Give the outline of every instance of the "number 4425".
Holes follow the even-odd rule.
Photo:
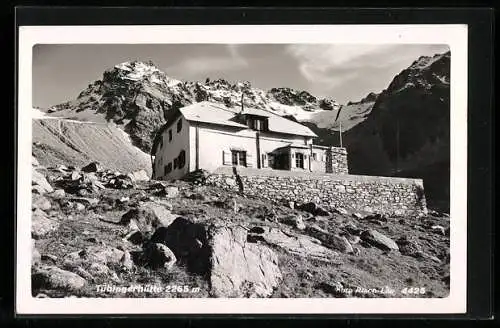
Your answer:
[[[401,290],[401,293],[406,295],[407,294],[425,294],[425,287],[410,287],[408,288],[406,287]]]

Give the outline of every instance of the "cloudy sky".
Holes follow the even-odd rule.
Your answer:
[[[365,44],[356,45],[336,44],[214,44],[92,45],[36,45],[33,49],[33,106],[46,107],[75,98],[89,83],[102,78],[103,71],[119,63],[133,60],[152,61],[169,76],[182,80],[199,80],[223,78],[232,82],[246,80],[251,82],[252,86],[266,90],[275,87],[289,87],[301,90],[305,90],[318,97],[331,97],[341,103],[359,100],[370,92],[379,92],[387,87],[396,74],[422,55],[432,55],[449,50],[448,46],[423,44],[402,45],[390,44],[371,45]]]

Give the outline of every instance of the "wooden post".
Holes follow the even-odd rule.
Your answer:
[[[199,170],[199,133],[199,124],[197,123],[195,127],[195,151],[196,161],[195,166],[196,164],[196,170]]]
[[[341,149],[342,147],[342,126],[340,121],[339,124],[339,130],[340,144]]]
[[[258,169],[262,168],[261,156],[260,143],[260,133],[258,130],[256,133],[256,142],[257,160],[257,167]]]
[[[242,113],[244,109],[243,101],[244,95],[244,93],[242,89],[241,102],[241,109],[240,113]]]
[[[399,126],[399,119],[397,119],[396,124],[396,176],[399,170],[399,143],[400,143],[399,139],[400,135]]]

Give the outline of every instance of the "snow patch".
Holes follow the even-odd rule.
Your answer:
[[[32,112],[31,114],[32,118],[36,119],[37,118],[47,118],[47,114],[44,112],[36,108],[32,108]]]
[[[290,115],[294,116],[298,120],[307,120],[312,118],[314,114],[318,112],[322,112],[322,110],[311,111],[307,111],[303,109],[303,108],[299,106],[295,106],[285,105],[275,101],[269,102],[267,107],[274,112],[280,115]]]

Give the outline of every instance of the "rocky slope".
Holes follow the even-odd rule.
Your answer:
[[[288,88],[274,88],[268,91],[250,87],[248,82],[232,84],[222,79],[212,80],[208,79],[203,82],[183,82],[169,77],[150,62],[146,63],[135,61],[122,63],[104,72],[102,79],[92,83],[73,100],[52,107],[47,110],[51,116],[56,116],[83,120],[103,122],[113,122],[123,127],[130,136],[134,144],[146,152],[150,150],[152,138],[159,127],[165,123],[165,114],[174,108],[205,100],[220,102],[230,107],[241,106],[242,93],[244,94],[243,101],[245,106],[270,110],[285,115],[292,115],[298,119],[304,119],[317,112],[331,111],[340,107],[333,99],[319,99],[304,91],[299,91]]]
[[[133,145],[128,135],[122,130],[112,124],[85,122],[39,116],[41,117],[32,119],[32,152],[38,159],[42,165],[51,166],[65,165],[70,166],[81,166],[91,161],[99,161],[109,168],[127,173],[138,170],[144,170],[150,177],[151,173],[151,157]]]
[[[207,175],[201,171],[186,180],[170,183],[137,179],[92,163],[82,168],[44,167],[33,157],[32,208],[32,293],[34,297],[324,297],[417,297],[446,297],[449,292],[449,216],[433,213],[424,218],[372,216],[367,217],[339,210],[332,214],[309,202],[291,209],[288,205],[223,190],[203,184]]]
[[[378,95],[374,93],[371,93],[358,102],[349,102],[345,105],[339,106],[339,110],[329,111],[321,111],[313,113],[307,118],[303,118],[301,121],[313,129],[319,131],[322,136],[329,131],[336,135],[341,128],[343,132],[350,130],[355,126],[365,121],[370,114]]]

